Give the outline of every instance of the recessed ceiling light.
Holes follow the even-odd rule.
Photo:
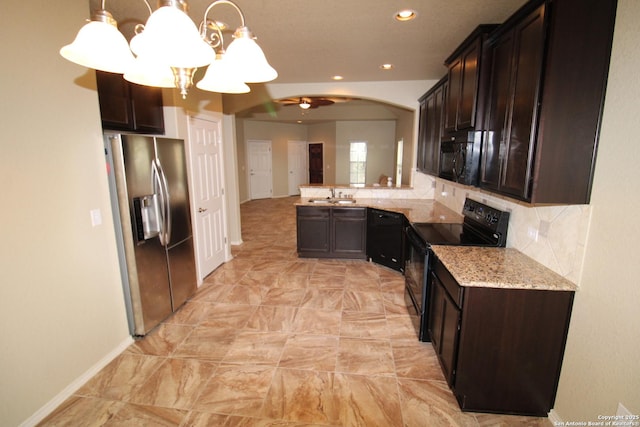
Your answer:
[[[399,10],[395,15],[395,19],[402,22],[407,21],[409,21],[413,19],[417,16],[417,12],[413,10],[409,9]]]
[[[337,81],[339,80],[343,80],[344,78],[343,76],[339,75],[334,75],[332,78],[332,79]]]
[[[382,64],[380,67],[380,69],[385,70],[390,70],[394,68],[394,65],[392,64]]]

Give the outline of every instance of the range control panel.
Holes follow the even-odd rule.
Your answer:
[[[463,207],[462,213],[465,217],[465,221],[470,220],[485,228],[489,229],[493,232],[501,232],[506,231],[509,217],[509,212],[499,210],[477,201],[467,198]]]

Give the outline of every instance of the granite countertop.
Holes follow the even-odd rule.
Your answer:
[[[432,250],[462,287],[482,287],[566,291],[577,291],[577,286],[570,281],[513,248],[495,248],[464,246],[447,246],[433,245]]]
[[[330,204],[320,204],[308,202],[308,198],[301,198],[295,204],[298,206],[310,206],[321,207],[325,206],[352,207],[369,207],[404,214],[410,222],[415,223],[423,222],[436,223],[462,223],[463,219],[462,215],[433,200],[409,199],[392,199],[356,198],[355,203],[351,204],[342,204],[338,205]]]

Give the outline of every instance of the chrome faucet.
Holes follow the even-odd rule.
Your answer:
[[[335,188],[331,187],[330,190],[331,194],[331,198],[335,198]]]

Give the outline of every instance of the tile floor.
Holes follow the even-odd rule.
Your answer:
[[[233,248],[234,258],[211,274],[193,298],[144,339],[136,342],[88,382],[40,424],[46,426],[460,426],[550,426],[547,419],[461,412],[443,377],[431,345],[417,341],[414,325],[416,317],[409,314],[404,296],[403,277],[398,273],[365,261],[300,259],[296,256],[295,211],[292,198],[249,201],[241,206],[243,244]]]

